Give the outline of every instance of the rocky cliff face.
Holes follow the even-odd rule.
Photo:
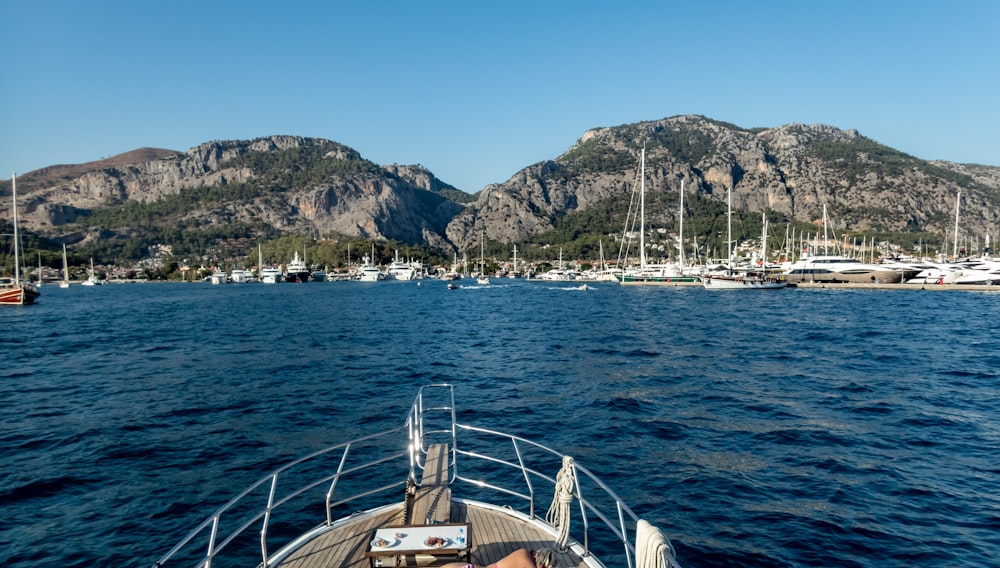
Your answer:
[[[24,175],[18,182],[22,218],[27,229],[68,240],[76,222],[92,211],[118,207],[130,202],[154,203],[190,191],[216,191],[214,199],[198,201],[169,223],[201,227],[239,223],[301,233],[329,233],[429,244],[446,249],[476,247],[482,230],[490,240],[514,242],[552,229],[563,216],[617,200],[625,201],[636,183],[640,149],[646,145],[646,193],[678,192],[682,182],[686,191],[723,202],[731,189],[734,208],[752,211],[767,209],[800,221],[820,223],[825,205],[831,225],[839,230],[928,231],[944,235],[953,224],[956,193],[962,192],[962,230],[979,237],[1000,225],[1000,167],[922,161],[874,142],[855,131],[819,125],[790,124],[778,128],[750,130],[698,116],[680,116],[588,131],[560,157],[524,168],[504,183],[487,186],[475,199],[452,188],[421,166],[376,165],[366,161],[355,150],[331,141],[291,136],[273,136],[254,140],[208,142],[184,152],[146,149],[93,164],[51,167]],[[650,215],[669,222],[677,212],[661,210]],[[222,188],[251,188],[228,199]],[[92,227],[83,239],[109,236]]]
[[[31,172],[19,183],[21,207],[25,228],[55,236],[90,211],[118,206],[130,201],[153,202],[189,189],[258,183],[267,186],[261,195],[245,201],[231,200],[192,209],[185,214],[185,221],[198,226],[220,226],[233,223],[264,224],[279,230],[314,234],[328,232],[379,239],[393,239],[448,248],[443,238],[445,226],[463,207],[430,191],[434,188],[449,187],[423,168],[414,166],[392,166],[383,171],[378,168],[332,168],[333,173],[315,182],[283,188],[281,179],[290,177],[296,168],[323,167],[333,163],[364,163],[357,151],[329,141],[290,136],[274,136],[248,141],[221,141],[205,143],[182,153],[174,153],[135,163],[95,163],[95,168],[69,180],[53,183],[50,171]],[[266,158],[257,161],[265,166],[254,167],[254,155],[267,156],[305,148],[318,149],[319,161],[271,166]]]
[[[627,193],[635,182],[640,149],[646,144],[646,192],[679,191],[682,179],[686,190],[721,200],[732,190],[734,208],[755,211],[769,209],[804,222],[821,222],[823,207],[827,205],[829,221],[839,230],[930,231],[944,234],[953,215],[956,193],[963,191],[962,224],[971,234],[983,236],[988,228],[1000,226],[1000,168],[923,161],[877,144],[854,131],[819,125],[791,124],[773,129],[751,131],[698,116],[679,116],[651,122],[588,131],[566,153],[554,160],[529,166],[504,183],[486,187],[478,200],[447,226],[448,239],[464,248],[474,245],[482,228],[490,239],[512,242],[552,228],[560,217],[610,197],[628,198]]]

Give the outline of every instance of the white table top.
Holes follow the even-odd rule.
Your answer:
[[[453,524],[384,527],[375,530],[370,550],[373,553],[420,552],[427,554],[433,554],[437,551],[465,551],[470,547],[469,528],[468,524],[457,523]],[[436,547],[427,545],[425,541],[431,537],[438,537],[446,539],[444,544]],[[389,545],[382,547],[375,546],[374,541],[381,539],[388,541]]]

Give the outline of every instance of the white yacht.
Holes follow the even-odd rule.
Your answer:
[[[228,275],[224,270],[220,268],[216,268],[212,273],[209,278],[209,282],[214,285],[225,284],[229,282]]]
[[[962,274],[962,266],[953,264],[924,261],[912,263],[914,268],[920,270],[916,274],[909,278],[905,279],[905,283],[910,284],[953,284]]]
[[[268,267],[261,269],[261,280],[263,283],[270,284],[278,283],[283,280],[283,276],[279,268],[273,267]]]
[[[242,269],[233,269],[230,273],[229,277],[231,282],[236,283],[244,283],[252,281],[253,276],[252,272],[248,270]]]
[[[902,273],[880,265],[865,263],[848,257],[827,255],[806,257],[789,265],[785,277],[788,283],[870,283],[874,284],[899,283],[902,279]]]
[[[1000,261],[984,257],[977,259],[971,259],[958,263],[961,267],[960,274],[954,281],[955,284],[972,284],[993,285],[1000,284]]]
[[[311,275],[311,273],[303,260],[299,256],[297,250],[288,266],[286,274],[286,281],[290,282],[301,283],[308,282]]]
[[[389,280],[398,280],[407,281],[419,278],[418,272],[411,263],[403,262],[399,257],[398,250],[396,250],[394,259],[390,264],[384,277]]]
[[[365,255],[363,259],[364,264],[360,267],[359,267],[357,272],[359,281],[366,282],[376,282],[385,278],[384,277],[379,268],[371,263],[371,257]]]

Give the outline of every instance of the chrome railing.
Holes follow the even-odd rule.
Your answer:
[[[303,525],[302,508],[294,506],[301,498],[307,506],[319,499],[324,506],[323,526],[335,524],[334,511],[349,511],[360,504],[369,508],[395,500],[371,501],[377,496],[387,494],[417,480],[429,444],[438,441],[448,442],[451,455],[449,476],[456,493],[475,495],[503,495],[522,501],[526,516],[544,522],[544,515],[535,514],[538,500],[537,480],[554,489],[556,480],[543,471],[557,471],[563,455],[544,445],[516,436],[457,422],[453,387],[445,383],[421,387],[403,425],[323,449],[285,465],[264,477],[220,507],[152,566],[158,568],[190,561],[197,567],[210,568],[216,558],[246,558],[248,564],[253,555],[246,552],[247,533],[259,526],[259,567],[270,567],[269,540],[282,540],[282,548],[299,535],[273,536],[271,529],[279,519],[287,524]],[[575,496],[580,509],[572,517],[570,538],[581,545],[585,556],[591,554],[593,540],[597,535],[605,548],[602,553],[616,554],[608,546],[620,547],[628,568],[634,567],[635,548],[632,537],[638,516],[603,482],[584,467],[574,463],[576,484]],[[499,484],[505,470],[521,482]],[[671,549],[665,557],[665,566],[677,567]],[[406,449],[396,450],[404,431],[408,441]],[[222,529],[224,523],[232,522],[232,528]],[[307,525],[301,534],[315,528]],[[499,447],[509,445],[508,451]]]

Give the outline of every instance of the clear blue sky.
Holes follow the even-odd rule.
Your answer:
[[[797,121],[857,129],[865,136],[920,158],[1000,165],[1000,1],[906,1],[570,1],[522,0],[293,1],[0,0],[0,173],[23,172],[54,164],[87,162],[144,146],[186,150],[205,141],[285,134],[322,137],[348,145],[376,163],[422,164],[443,180],[471,193],[509,178],[521,168],[560,155],[588,129],[696,113],[744,127],[773,127]]]

